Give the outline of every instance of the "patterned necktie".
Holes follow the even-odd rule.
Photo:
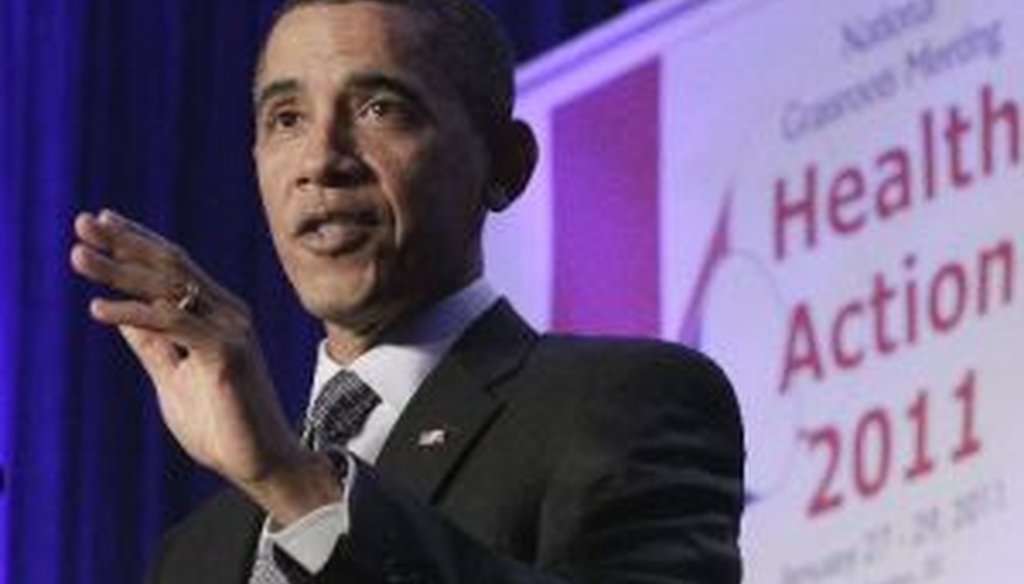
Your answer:
[[[343,369],[327,382],[317,396],[307,416],[302,441],[306,448],[317,451],[333,446],[342,448],[359,432],[371,412],[380,402],[380,398],[356,374]],[[258,551],[249,584],[289,584],[290,580],[275,560],[272,545],[261,545]]]
[[[356,374],[343,369],[329,380],[316,398],[308,414],[303,435],[303,445],[312,450],[319,451],[329,446],[344,447],[348,442],[362,427],[371,412],[380,402],[380,398]]]

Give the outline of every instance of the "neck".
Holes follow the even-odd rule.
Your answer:
[[[348,366],[373,345],[373,337],[341,327],[334,326],[330,323],[325,323],[327,337],[326,350],[331,359],[338,363]]]

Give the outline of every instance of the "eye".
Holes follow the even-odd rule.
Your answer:
[[[278,108],[270,111],[266,117],[264,125],[267,132],[272,133],[276,133],[293,130],[300,126],[303,120],[303,116],[301,112],[293,108]]]
[[[414,105],[403,99],[391,96],[379,96],[368,100],[359,111],[359,118],[375,123],[399,126],[411,126],[416,124],[420,117],[418,111]]]

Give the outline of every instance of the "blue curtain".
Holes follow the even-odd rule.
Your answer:
[[[89,322],[85,305],[93,290],[72,276],[67,266],[71,219],[79,209],[117,208],[183,243],[200,263],[248,301],[256,313],[275,379],[290,414],[298,414],[306,392],[318,330],[293,301],[266,236],[251,169],[249,91],[251,62],[277,0],[192,0],[144,2],[104,0],[3,0],[0,4],[0,372],[0,584],[137,583],[160,532],[216,487],[216,480],[191,465],[163,429],[147,381],[115,334]],[[528,58],[636,2],[601,0],[491,0],[487,2],[506,23],[522,58]]]

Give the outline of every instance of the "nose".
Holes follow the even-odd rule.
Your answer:
[[[298,180],[299,186],[308,186],[312,185],[339,188],[355,186],[366,181],[371,175],[370,169],[361,156],[357,142],[351,131],[341,120],[326,120],[322,127],[313,129],[308,137],[304,151]]]

